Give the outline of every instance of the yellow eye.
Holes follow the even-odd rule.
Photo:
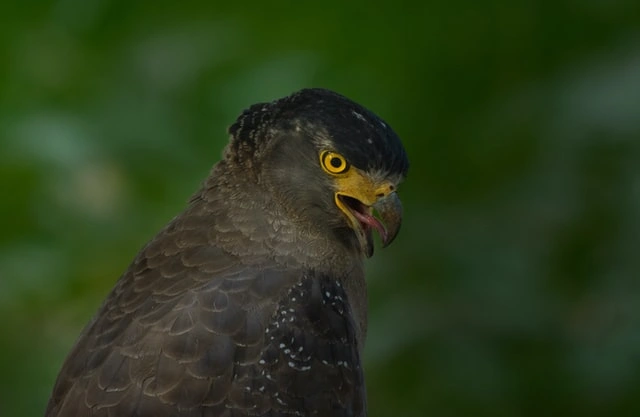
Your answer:
[[[341,155],[337,153],[328,151],[324,151],[320,156],[321,164],[325,171],[332,174],[340,174],[345,172],[349,169],[349,165],[345,158]]]

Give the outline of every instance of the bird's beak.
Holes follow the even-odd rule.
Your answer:
[[[356,234],[366,256],[370,257],[373,253],[373,242],[371,230],[375,229],[379,233],[383,248],[389,245],[396,237],[400,229],[402,218],[402,206],[399,198],[395,190],[395,184],[388,181],[376,182],[363,172],[353,168],[350,173],[337,181],[337,190],[335,196],[336,205],[344,212]]]
[[[392,193],[378,200],[373,206],[385,228],[385,232],[381,234],[381,239],[383,244],[383,248],[388,246],[395,238],[399,232],[402,220],[403,208],[400,200],[396,192],[392,192]]]

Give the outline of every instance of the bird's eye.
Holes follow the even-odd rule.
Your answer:
[[[325,171],[332,174],[340,174],[345,172],[349,169],[349,165],[345,158],[341,155],[337,153],[328,151],[324,151],[320,156],[321,164]]]

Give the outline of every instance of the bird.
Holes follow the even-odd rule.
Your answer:
[[[48,417],[106,416],[110,417],[357,416],[367,416],[367,403],[362,358],[367,329],[367,297],[364,264],[374,251],[374,231],[385,248],[397,237],[402,221],[402,206],[397,189],[408,173],[409,163],[403,144],[392,128],[373,112],[342,95],[324,88],[307,88],[275,100],[249,106],[228,129],[229,140],[220,159],[181,212],[141,249],[80,335],[61,367],[44,414]]]

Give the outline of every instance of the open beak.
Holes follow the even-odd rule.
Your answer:
[[[380,234],[384,248],[393,242],[399,231],[401,226],[403,210],[401,202],[396,192],[394,192],[378,200],[373,206],[374,209],[380,217],[382,229],[376,227]]]
[[[357,235],[366,256],[369,257],[373,255],[373,247],[372,230],[376,230],[381,238],[383,248],[388,246],[396,237],[400,229],[402,218],[402,206],[399,198],[395,190],[395,185],[386,182],[381,185],[375,186],[366,177],[359,174],[359,181],[350,181],[354,186],[353,182],[357,182],[358,187],[342,187],[336,193],[336,204],[345,213]]]

